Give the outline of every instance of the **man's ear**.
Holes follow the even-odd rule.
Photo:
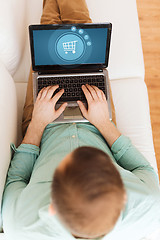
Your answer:
[[[51,205],[50,203],[49,208],[48,210],[50,215],[52,216],[56,214],[56,212],[52,203]]]

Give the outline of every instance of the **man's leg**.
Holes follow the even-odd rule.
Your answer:
[[[57,0],[57,1],[59,7],[61,19],[62,19],[63,23],[92,23],[92,21],[89,15],[89,11],[85,0]]]
[[[61,19],[59,7],[57,1],[58,0],[44,0],[43,3],[43,13],[41,19],[41,24],[62,24],[62,20]]]

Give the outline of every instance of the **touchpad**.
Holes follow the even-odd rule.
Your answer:
[[[80,110],[78,106],[74,106],[76,107],[66,107],[66,108],[63,113],[64,119],[83,119],[83,117]]]

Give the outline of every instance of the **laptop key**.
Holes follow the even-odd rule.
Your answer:
[[[99,79],[100,82],[104,82],[104,78],[105,77]]]
[[[38,78],[38,82],[41,83],[42,83],[43,79],[42,78]]]
[[[38,86],[38,90],[39,92],[42,88],[43,90],[43,86]]]
[[[105,87],[101,87],[101,89],[104,93],[105,91]]]

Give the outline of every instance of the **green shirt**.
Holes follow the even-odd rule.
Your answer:
[[[114,240],[123,239],[138,240],[160,225],[160,192],[157,174],[144,157],[132,144],[129,138],[122,135],[116,140],[110,149],[102,135],[94,126],[89,123],[81,123],[71,124],[73,123],[60,124],[52,123],[47,126],[43,134],[40,148],[36,146],[28,144],[21,144],[17,149],[12,145],[15,152],[9,170],[3,197],[2,214],[4,231],[8,240],[71,240],[75,239],[61,223],[59,219],[55,216],[50,216],[48,212],[48,208],[51,201],[51,186],[53,174],[58,165],[66,155],[78,147],[83,146],[91,146],[99,148],[109,155],[120,173],[127,192],[127,203],[124,210],[121,214],[113,230],[108,235],[98,239]]]

